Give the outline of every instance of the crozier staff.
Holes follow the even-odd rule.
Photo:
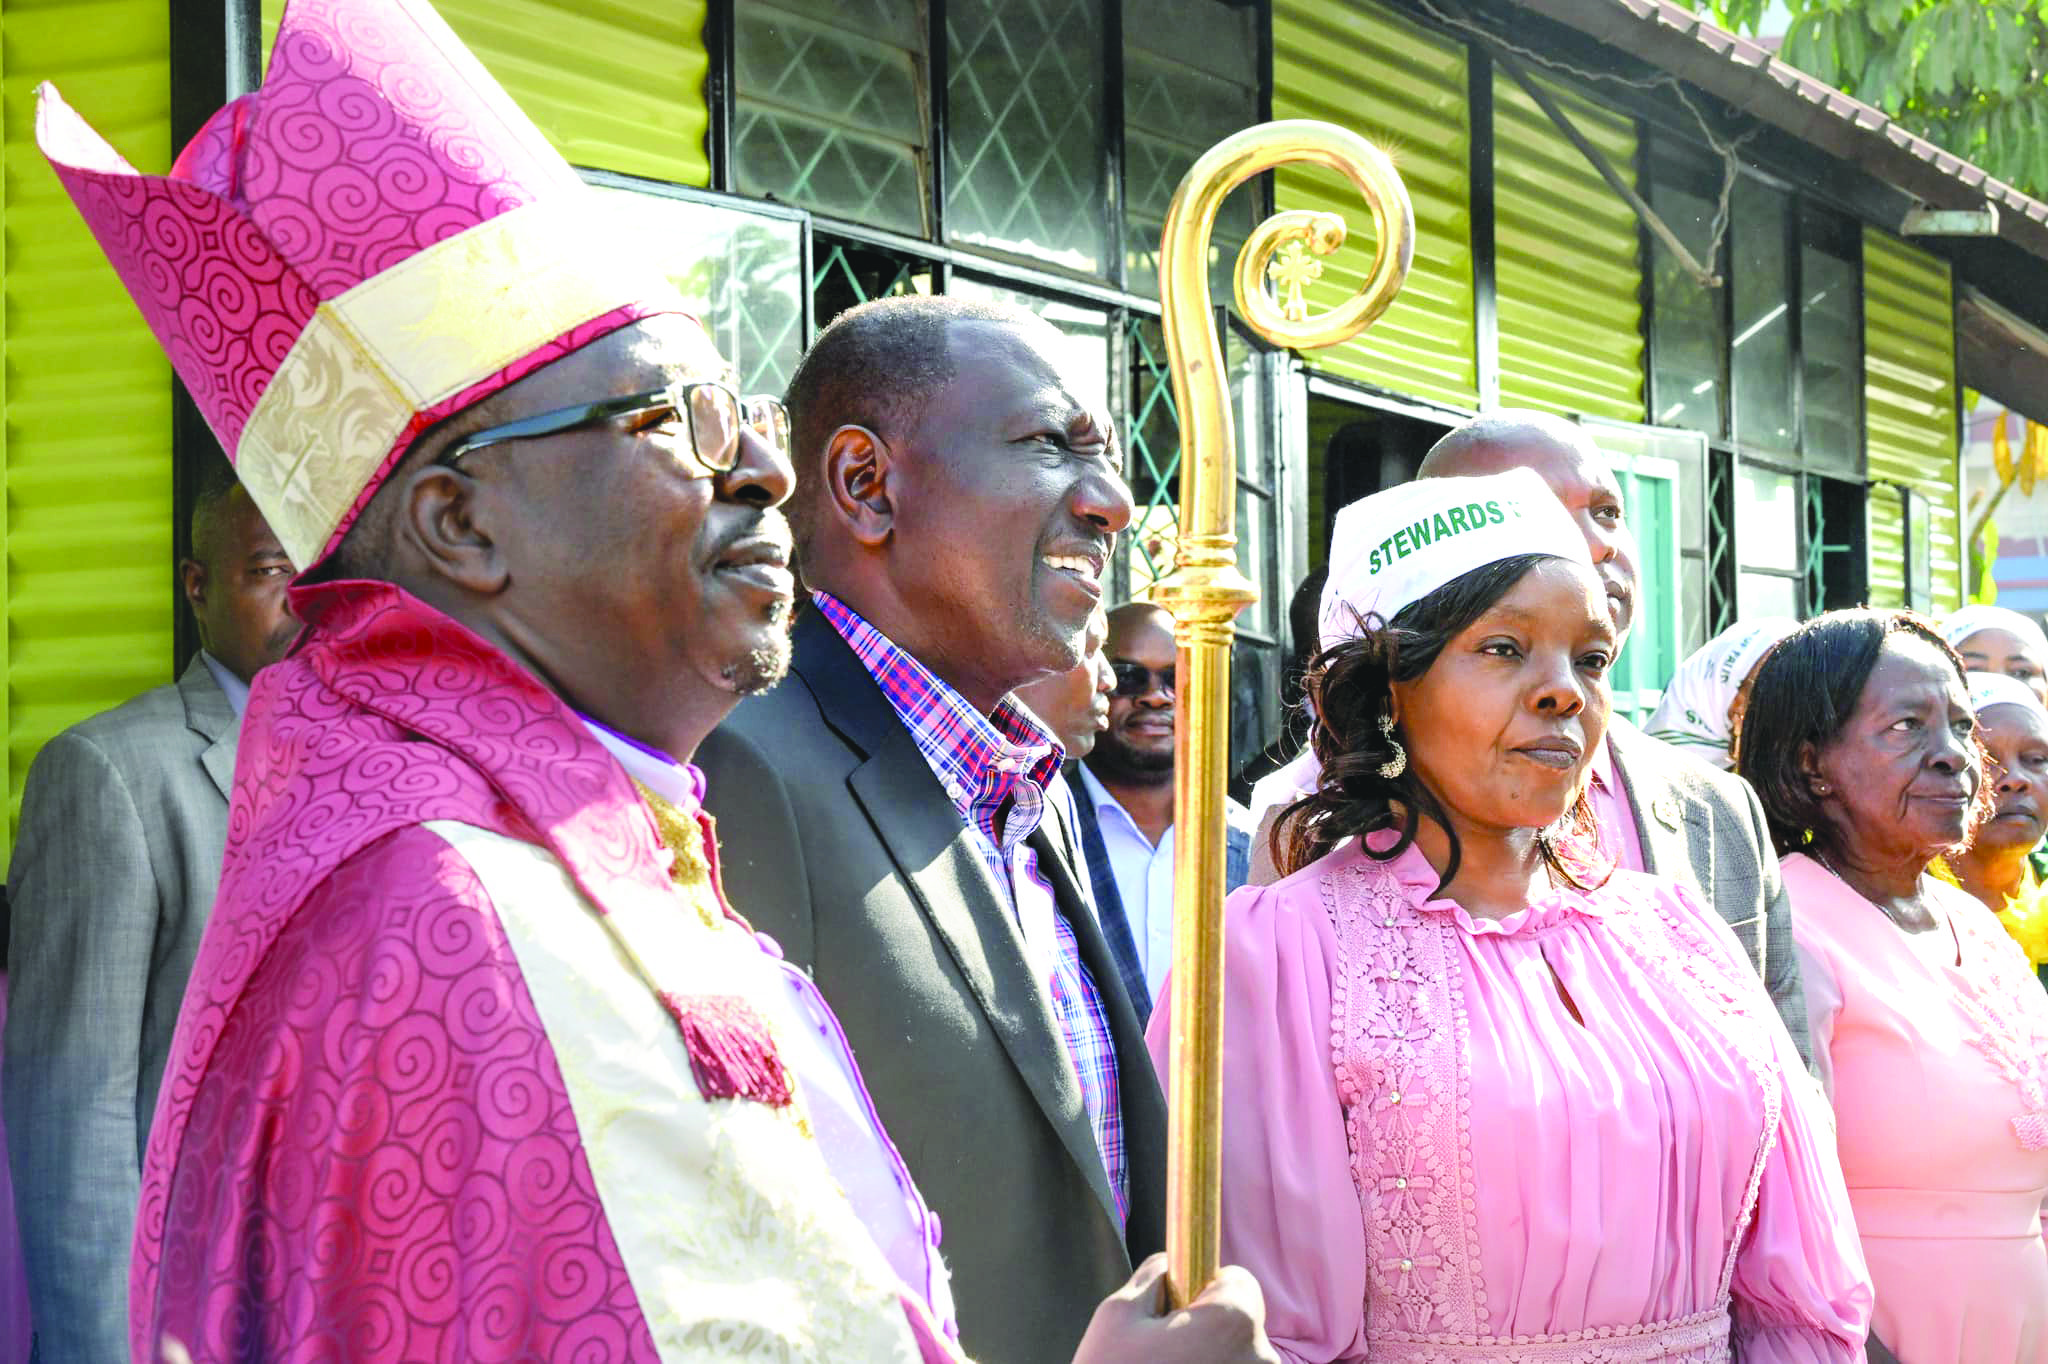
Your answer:
[[[1283,880],[1234,894],[1226,904],[1222,1254],[1260,1277],[1274,1345],[1294,1361],[1545,1358],[1623,1338],[1634,1361],[1738,1357],[1750,1364],[1860,1360],[1871,1297],[1840,1176],[1798,1056],[1734,935],[1676,884],[1611,867],[1585,803],[1588,762],[1605,735],[1616,628],[1584,538],[1540,477],[1523,470],[1487,477],[1422,480],[1358,503],[1363,523],[1402,530],[1353,542],[1353,636],[1324,651],[1312,671],[1314,791],[1282,813],[1275,842]],[[1156,1065],[1166,1061],[1170,1001],[1162,1001],[1149,1036]]]

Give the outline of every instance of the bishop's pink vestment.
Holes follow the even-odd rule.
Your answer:
[[[773,955],[710,894],[683,894],[649,808],[584,722],[500,652],[394,587],[342,582],[293,592],[309,637],[284,661],[259,675],[245,716],[221,890],[191,981],[144,1166],[132,1278],[132,1348],[139,1363],[173,1337],[198,1361],[669,1361],[710,1358],[948,1361],[923,1282],[908,1288],[854,1212],[814,1134],[803,1081],[783,1061],[804,1020]]]
[[[1436,892],[1438,877],[1415,847],[1382,864],[1352,844],[1268,887],[1240,889],[1227,901],[1222,1259],[1248,1267],[1264,1287],[1269,1334],[1288,1360],[1412,1364],[1840,1364],[1861,1360],[1872,1296],[1820,1102],[1768,997],[1727,927],[1668,882],[1620,870],[1597,892],[1554,892],[1500,921],[1476,919]],[[1162,1002],[1150,1035],[1163,1074],[1170,1014]]]

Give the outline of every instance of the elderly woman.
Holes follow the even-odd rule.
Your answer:
[[[1971,604],[1942,619],[1939,629],[1944,640],[1959,654],[1968,670],[2004,674],[2025,683],[2044,703],[2048,703],[2048,636],[2037,621],[2016,611],[1991,605]]]
[[[1739,745],[1738,770],[1758,791],[1783,858],[1820,1076],[1834,1103],[1840,1157],[1877,1294],[1872,1334],[1906,1364],[2048,1364],[2048,1253],[2041,1220],[2048,1197],[2048,1002],[2016,945],[1974,898],[1926,872],[1936,855],[1967,842],[1981,815],[1981,758],[1963,663],[1928,623],[1904,613],[1854,611],[1821,616],[1781,643],[1757,674]]]
[[[1986,754],[1994,805],[1967,848],[1932,864],[1934,873],[1952,880],[1993,911],[2036,968],[2048,962],[2048,892],[2028,856],[2048,830],[2048,710],[2025,683],[2004,674],[1971,672],[1968,677],[1971,707],[1978,721],[1978,736]]]
[[[1725,771],[1733,766],[1733,739],[1748,699],[1750,678],[1772,647],[1798,627],[1798,622],[1788,618],[1769,617],[1733,625],[1681,662],[1645,727],[1647,733]]]
[[[1731,1348],[1747,1364],[1860,1360],[1870,1296],[1837,1168],[1792,1044],[1730,930],[1674,886],[1611,866],[1586,836],[1585,777],[1608,720],[1614,628],[1582,535],[1540,478],[1521,470],[1484,478],[1424,480],[1374,495],[1362,519],[1391,533],[1355,546],[1359,636],[1323,653],[1313,674],[1315,783],[1277,826],[1282,880],[1227,901],[1222,1250],[1261,1280],[1273,1343],[1292,1361],[1728,1361]],[[1162,1004],[1150,1035],[1163,1070],[1170,1015]]]

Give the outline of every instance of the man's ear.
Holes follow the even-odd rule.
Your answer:
[[[887,541],[893,529],[893,501],[892,478],[895,467],[894,451],[874,431],[859,425],[843,425],[827,438],[821,465],[825,501],[858,544],[876,549]]]
[[[488,597],[504,591],[511,573],[497,542],[485,525],[479,506],[480,486],[463,471],[430,463],[408,475],[400,492],[394,550],[402,556],[416,559],[425,570],[465,593]]]
[[[181,592],[190,609],[197,613],[204,609],[208,579],[206,565],[195,557],[188,557],[179,562],[179,574]]]

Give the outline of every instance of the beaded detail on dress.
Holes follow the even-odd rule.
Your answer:
[[[1370,1358],[1374,1364],[1497,1364],[1507,1358],[1519,1364],[1731,1364],[1731,1318],[1725,1306],[1677,1320],[1638,1327],[1573,1332],[1547,1336],[1448,1338],[1440,1336],[1417,1338],[1403,1332],[1373,1333]]]
[[[1972,1042],[1986,1057],[1997,1072],[2016,1088],[2023,1109],[2010,1119],[2021,1148],[2031,1151],[2048,1147],[2048,1026],[2042,1009],[2012,1008],[2014,1000],[2028,1000],[2036,985],[2019,945],[2003,933],[1988,932],[1973,914],[1949,914],[1966,957],[1974,958],[1959,974],[1963,983],[1956,996],[1958,1006],[1973,1026]]]
[[[1737,1052],[1761,1088],[1765,1118],[1740,1210],[1728,1233],[1716,1304],[1701,1312],[1665,1321],[1537,1336],[1492,1335],[1478,1239],[1477,1193],[1472,1166],[1470,1029],[1453,916],[1417,909],[1388,865],[1363,859],[1332,869],[1321,881],[1323,900],[1335,930],[1339,956],[1333,982],[1331,1055],[1367,1240],[1367,1339],[1374,1364],[1476,1364],[1508,1358],[1542,1364],[1726,1364],[1730,1359],[1730,1287],[1738,1250],[1754,1214],[1764,1169],[1776,1141],[1784,1087],[1764,1024],[1748,1013],[1726,957],[1698,928],[1620,888],[1603,920],[1633,958],[1680,991]]]

